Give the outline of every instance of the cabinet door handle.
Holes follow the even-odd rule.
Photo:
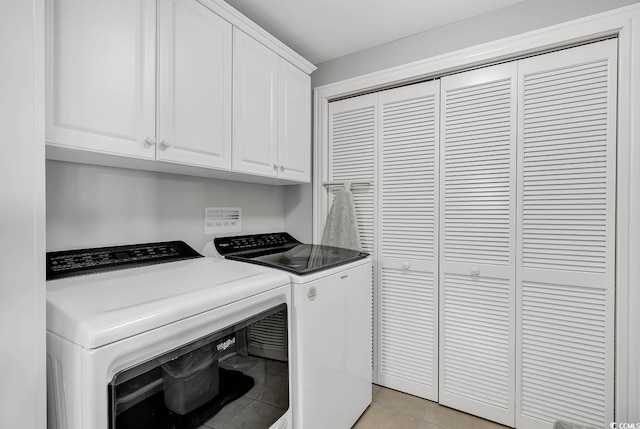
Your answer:
[[[402,264],[402,269],[407,270],[409,269],[411,265],[410,262],[406,261],[405,260]]]
[[[148,146],[151,146],[156,145],[157,141],[154,137],[148,136],[145,141]]]
[[[471,267],[470,272],[471,275],[474,276],[478,276],[480,274],[480,270],[479,268],[474,266],[475,267]]]
[[[284,171],[285,169],[284,165],[281,165],[280,167],[280,171]]]
[[[274,164],[273,166],[274,170],[278,170],[279,166],[278,164]]]
[[[163,148],[167,149],[171,147],[172,145],[172,143],[165,139],[160,142],[160,143]]]

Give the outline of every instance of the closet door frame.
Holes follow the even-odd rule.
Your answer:
[[[637,365],[640,357],[640,290],[631,286],[640,283],[640,244],[640,185],[640,134],[640,129],[635,126],[635,121],[640,113],[640,82],[634,73],[640,66],[640,5],[632,5],[591,16],[433,57],[314,88],[314,111],[313,242],[320,242],[329,203],[322,183],[327,180],[328,101],[448,74],[452,72],[516,58],[610,36],[617,36],[619,45],[618,116],[617,192],[616,271],[616,382],[615,417],[617,421],[640,421],[640,369]]]

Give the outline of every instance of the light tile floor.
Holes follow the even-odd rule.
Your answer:
[[[431,401],[373,384],[372,389],[372,403],[351,429],[509,429],[502,425],[455,410]],[[273,361],[252,357],[248,359],[233,359],[223,362],[221,366],[242,371],[254,377],[256,384],[252,390],[232,403],[198,429],[214,429],[221,427],[232,429],[239,428],[250,428],[263,425],[265,420],[275,421],[282,413],[281,409],[287,405],[278,396],[286,396],[286,389],[270,389],[277,394],[273,397],[266,396],[265,385],[279,385],[286,382],[286,365]],[[256,421],[260,421],[261,425],[255,425]]]
[[[437,403],[400,392],[375,385],[372,385],[372,393],[373,399],[372,403],[356,423],[352,429],[506,429],[507,427],[441,405]]]

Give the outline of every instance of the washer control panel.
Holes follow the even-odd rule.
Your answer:
[[[274,233],[215,238],[213,243],[220,255],[224,256],[232,254],[239,254],[245,252],[251,252],[270,249],[284,249],[300,244],[300,242],[284,231],[278,233]]]
[[[172,241],[170,242],[163,242],[85,249],[51,252],[47,252],[47,261],[46,280],[52,280],[69,277],[117,270],[202,257],[193,249],[182,241]]]

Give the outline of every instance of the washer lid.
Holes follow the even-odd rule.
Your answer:
[[[201,258],[125,270],[63,279],[47,282],[47,330],[85,348],[92,349],[202,313],[289,283],[289,277],[283,273],[238,262],[212,258]]]
[[[301,243],[286,232],[272,233],[226,237],[218,237],[214,238],[215,253],[228,259],[236,260],[284,270],[297,275],[307,275],[366,258],[369,254],[362,251],[322,245],[305,244]],[[205,247],[206,253],[212,253]]]
[[[298,275],[306,275],[326,270],[363,259],[370,255],[367,253],[354,250],[320,245],[304,244],[300,244],[291,248],[283,250],[279,250],[257,251],[252,253],[244,252],[240,254],[231,254],[226,256],[226,258],[280,269]]]

